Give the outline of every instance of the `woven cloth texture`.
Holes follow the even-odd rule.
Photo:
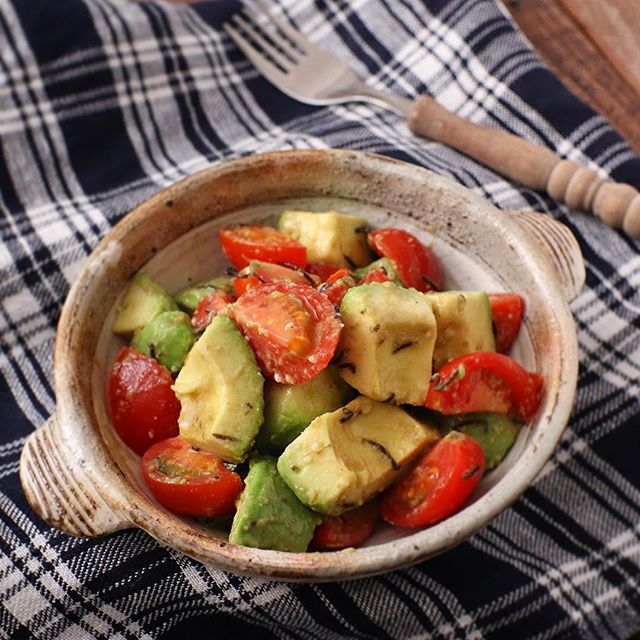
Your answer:
[[[445,146],[414,137],[399,117],[378,107],[356,104],[328,107],[309,107],[286,97],[260,76],[221,28],[239,4],[218,0],[188,6],[115,0],[0,0],[0,638],[168,638],[233,633],[243,638],[599,638],[626,638],[640,628],[640,257],[638,244],[592,217],[568,210],[542,195],[519,187]],[[533,207],[563,221],[577,236],[586,262],[587,285],[571,306],[578,329],[580,372],[576,405],[556,452],[529,490],[487,527],[451,551],[414,567],[366,580],[315,585],[276,583],[226,574],[166,548],[140,530],[127,530],[96,540],[69,537],[40,521],[25,502],[18,480],[19,455],[26,437],[53,413],[52,350],[60,308],[87,255],[122,216],[159,189],[214,162],[272,149],[346,147],[389,155],[449,176],[505,209]],[[272,9],[349,64],[371,85],[411,97],[428,92],[463,117],[543,143],[560,154],[640,188],[640,161],[605,121],[568,93],[544,66],[495,0],[280,0]]]

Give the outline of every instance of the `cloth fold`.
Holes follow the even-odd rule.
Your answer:
[[[598,221],[513,184],[445,146],[414,137],[395,114],[367,104],[315,108],[290,99],[264,80],[225,34],[222,25],[240,6],[236,1],[212,0],[188,6],[123,0],[0,0],[0,587],[0,638],[175,638],[204,630],[264,638],[627,638],[640,628],[640,324],[640,245]],[[126,530],[98,540],[70,538],[40,521],[27,505],[18,482],[18,460],[25,438],[55,410],[51,360],[56,321],[66,294],[87,255],[119,218],[159,189],[216,161],[272,149],[340,147],[377,152],[417,164],[455,179],[505,209],[532,207],[562,220],[577,236],[587,264],[587,285],[572,305],[578,330],[581,370],[574,413],[556,452],[532,487],[511,507],[463,545],[417,566],[366,580],[315,585],[277,583],[226,574],[161,546],[141,530]],[[354,68],[368,83],[411,97],[428,92],[461,116],[541,142],[561,154],[640,188],[640,161],[608,124],[564,89],[539,60],[496,0],[279,0],[272,8]]]

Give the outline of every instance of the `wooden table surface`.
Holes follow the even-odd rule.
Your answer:
[[[570,90],[609,120],[638,153],[640,153],[640,8],[637,0],[504,0],[505,5],[545,62]]]

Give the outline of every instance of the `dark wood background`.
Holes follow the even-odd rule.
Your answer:
[[[569,89],[608,119],[639,154],[640,151],[640,0],[504,0],[505,5],[543,59]]]

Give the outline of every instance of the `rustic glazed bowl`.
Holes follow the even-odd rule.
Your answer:
[[[126,216],[96,248],[70,292],[60,317],[54,358],[57,407],[55,415],[29,437],[22,454],[20,476],[25,493],[34,510],[48,523],[73,535],[99,536],[128,527],[139,527],[167,545],[201,561],[231,572],[292,580],[331,580],[366,576],[406,566],[448,549],[474,533],[514,501],[531,483],[553,451],[570,414],[576,386],[578,362],[575,329],[567,303],[581,289],[585,270],[575,239],[564,226],[533,212],[503,212],[459,185],[416,166],[370,154],[333,150],[305,150],[260,155],[218,164],[169,187]],[[527,305],[526,321],[514,350],[521,363],[545,377],[545,391],[536,421],[523,428],[507,459],[483,480],[466,508],[436,526],[418,532],[381,525],[365,547],[326,553],[291,553],[261,550],[229,544],[226,532],[168,512],[154,501],[142,481],[138,458],[121,442],[110,425],[105,400],[107,377],[121,342],[110,332],[116,305],[130,277],[141,268],[173,293],[188,283],[222,272],[224,263],[215,231],[221,226],[240,221],[273,222],[278,213],[287,208],[340,211],[365,216],[373,225],[405,228],[432,245],[443,266],[446,288],[518,291],[524,295]]]

